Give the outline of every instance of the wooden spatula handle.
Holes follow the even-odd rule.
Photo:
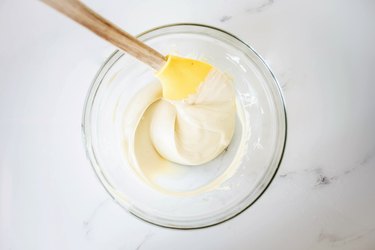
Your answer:
[[[78,0],[40,0],[43,2],[79,23],[109,42],[126,52],[143,62],[149,65],[156,70],[159,70],[165,63],[165,57],[133,36],[119,28],[90,9]]]

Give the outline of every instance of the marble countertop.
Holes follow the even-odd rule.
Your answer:
[[[288,120],[288,136],[285,155],[276,177],[268,189],[256,203],[240,215],[222,224],[205,229],[183,231],[162,228],[143,222],[129,214],[111,199],[97,179],[86,158],[81,139],[81,120],[83,104],[92,79],[102,63],[114,51],[113,47],[37,1],[3,0],[0,5],[0,248],[7,250],[30,249],[225,249],[349,249],[366,250],[375,249],[375,82],[375,2],[370,0],[344,1],[254,0],[160,1],[114,1],[86,0],[87,4],[120,26],[135,34],[156,26],[178,22],[194,22],[217,26],[234,34],[255,48],[265,59],[281,83],[285,97]]]

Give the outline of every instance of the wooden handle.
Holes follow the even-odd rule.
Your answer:
[[[40,0],[43,2],[79,23],[107,41],[133,56],[143,62],[147,64],[156,70],[160,70],[166,61],[165,57],[158,52],[137,39],[137,38],[122,30],[87,7],[78,0]]]

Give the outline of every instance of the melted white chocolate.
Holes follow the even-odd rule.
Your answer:
[[[203,164],[213,159],[223,151],[228,146],[233,135],[234,130],[236,109],[235,102],[235,95],[231,79],[219,71],[213,69],[205,80],[200,86],[196,94],[190,95],[187,99],[179,101],[170,101],[162,99],[158,101],[152,111],[152,120],[150,126],[150,134],[152,142],[156,149],[164,158],[177,163],[185,165],[198,165]]]
[[[167,172],[176,171],[173,162],[184,165],[199,165],[209,162],[221,153],[230,143],[234,131],[236,114],[236,103],[233,82],[228,76],[217,70],[212,70],[195,94],[191,95],[186,99],[178,101],[171,101],[162,98],[162,91],[160,83],[151,83],[139,91],[130,102],[125,113],[124,142],[127,159],[140,175],[149,179],[160,171]]]

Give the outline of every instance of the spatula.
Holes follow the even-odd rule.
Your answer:
[[[78,0],[40,0],[75,21],[93,32],[110,43],[144,63],[148,65],[156,71],[155,75],[159,78],[162,85],[163,93],[163,97],[168,99],[175,100],[183,99],[196,92],[201,83],[203,82],[213,67],[209,64],[197,60],[170,55],[164,56],[135,37],[124,31],[89,8]]]

